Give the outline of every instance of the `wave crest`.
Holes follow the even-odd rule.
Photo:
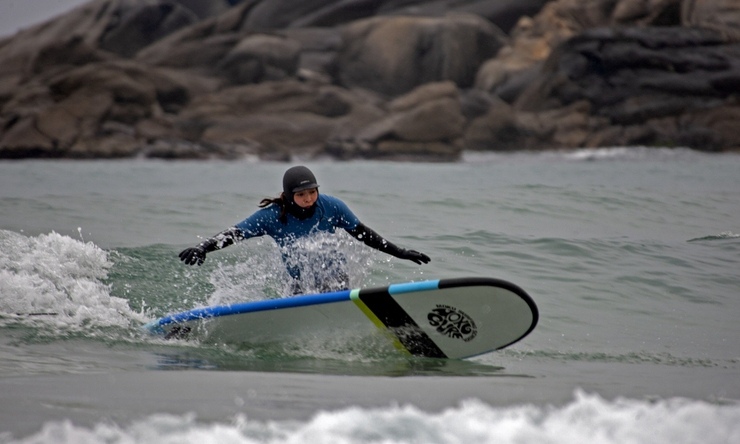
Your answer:
[[[47,423],[40,432],[19,443],[54,442],[58,443],[159,442],[197,443],[206,442],[257,443],[380,443],[394,444],[428,442],[441,444],[466,443],[501,443],[542,442],[555,444],[580,442],[677,444],[702,442],[707,444],[735,442],[740,438],[740,404],[719,405],[679,398],[655,401],[624,399],[606,400],[599,396],[576,391],[573,401],[561,407],[524,405],[508,407],[495,407],[477,400],[465,400],[458,406],[435,413],[429,413],[411,405],[370,408],[352,407],[338,411],[318,413],[308,421],[256,421],[239,414],[229,423],[202,423],[193,414],[179,415],[153,415],[124,427],[106,421],[91,428],[76,426],[69,421]]]
[[[36,323],[39,319],[57,326],[75,329],[91,326],[129,326],[132,320],[143,320],[142,316],[130,310],[127,300],[111,296],[109,287],[104,281],[112,264],[108,253],[91,242],[79,241],[55,232],[31,237],[0,229],[0,316],[20,322],[33,318]]]

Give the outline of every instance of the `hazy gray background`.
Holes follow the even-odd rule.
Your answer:
[[[90,0],[0,0],[0,37],[5,37],[14,34],[20,29],[25,28],[66,12],[77,6]]]

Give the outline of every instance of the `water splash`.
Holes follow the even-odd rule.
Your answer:
[[[61,327],[77,330],[89,327],[129,326],[132,321],[143,321],[143,316],[131,310],[126,300],[111,296],[108,286],[103,283],[112,264],[107,253],[91,242],[79,241],[55,232],[31,237],[0,229],[0,316],[8,320],[25,322],[32,316],[34,321],[38,320]]]
[[[245,245],[238,245],[229,252],[230,257],[219,258],[216,267],[209,273],[208,280],[214,291],[206,298],[206,305],[223,305],[281,297],[287,294],[287,283],[288,277],[276,248],[264,240],[258,240]]]
[[[214,293],[208,297],[208,305],[218,305],[290,296],[293,292],[291,279],[285,267],[293,267],[299,270],[303,279],[301,293],[307,294],[333,290],[341,288],[354,288],[362,286],[366,277],[370,274],[374,263],[372,253],[369,249],[341,233],[333,235],[322,233],[299,240],[285,251],[286,263],[281,258],[281,252],[266,241],[253,242],[232,255],[232,259],[222,260],[209,276],[209,282],[214,288]],[[327,290],[327,285],[338,287]]]

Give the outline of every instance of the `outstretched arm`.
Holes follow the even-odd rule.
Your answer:
[[[417,251],[400,248],[385,239],[376,232],[362,223],[360,223],[353,229],[347,230],[351,235],[365,244],[373,248],[398,258],[412,261],[418,264],[426,263],[430,262],[430,258],[426,255]]]
[[[179,254],[179,258],[186,264],[191,265],[201,265],[205,260],[207,253],[224,248],[235,243],[240,240],[244,239],[242,232],[235,226],[225,230],[211,238],[205,240],[196,246],[184,250]]]

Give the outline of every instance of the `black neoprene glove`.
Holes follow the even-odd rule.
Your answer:
[[[239,240],[243,239],[242,232],[235,227],[232,227],[202,242],[197,246],[188,248],[179,253],[179,257],[186,265],[202,265],[206,258],[206,253],[220,249],[233,244]]]
[[[188,248],[179,253],[179,257],[185,264],[190,265],[202,265],[205,260],[206,256],[206,250],[201,246],[199,245],[195,247]]]
[[[419,265],[429,263],[431,259],[426,255],[417,251],[413,250],[403,249],[399,249],[398,255],[396,257],[414,262]]]

